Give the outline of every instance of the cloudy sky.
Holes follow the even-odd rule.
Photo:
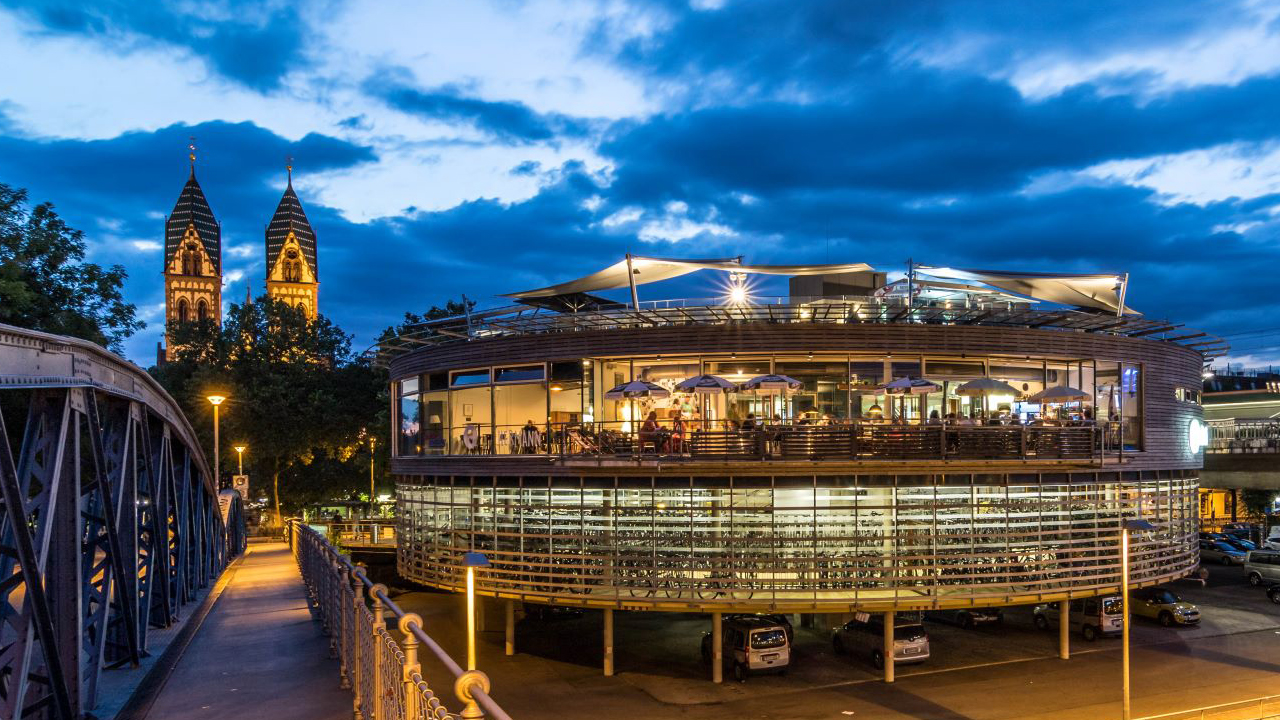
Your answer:
[[[196,136],[199,178],[223,229],[226,301],[262,291],[263,231],[284,186],[285,157],[294,156],[295,184],[320,239],[321,308],[366,346],[381,327],[462,293],[493,306],[497,295],[590,273],[628,251],[663,256],[744,255],[751,262],[864,261],[893,270],[906,261],[1004,269],[1131,272],[1130,305],[1229,337],[1246,364],[1280,360],[1280,241],[1280,3],[1258,1],[1063,3],[1060,11],[1022,0],[799,2],[348,1],[180,2],[0,0],[0,182],[25,187],[87,233],[94,261],[128,267],[127,295],[149,326],[127,344],[130,357],[147,363],[162,332],[161,226],[187,176],[187,138]]]

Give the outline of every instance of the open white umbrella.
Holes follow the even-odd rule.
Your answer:
[[[688,393],[714,395],[732,392],[736,387],[733,383],[718,376],[705,374],[686,379],[675,386],[677,391]]]
[[[802,387],[802,382],[788,376],[777,374],[768,374],[755,377],[741,384],[738,389],[748,392],[768,393],[778,391],[797,390]]]
[[[1030,396],[1029,400],[1033,402],[1054,403],[1061,403],[1070,402],[1087,399],[1089,394],[1081,390],[1065,386],[1053,386],[1040,391]]]
[[[925,379],[916,377],[902,377],[889,382],[883,383],[876,387],[887,394],[927,394],[941,390],[941,386]]]
[[[604,397],[611,400],[630,399],[641,397],[666,398],[670,396],[671,392],[656,384],[641,380],[633,380],[629,382],[619,385],[605,393]]]
[[[975,379],[962,384],[955,388],[954,392],[958,395],[971,396],[981,396],[989,394],[1012,395],[1020,395],[1020,390],[1002,381],[986,377]]]

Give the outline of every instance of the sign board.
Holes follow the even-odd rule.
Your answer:
[[[856,612],[855,615],[855,619],[859,622],[864,623],[868,622],[870,618],[870,614],[866,612]]]
[[[232,475],[232,489],[237,490],[245,503],[249,502],[249,475]]]

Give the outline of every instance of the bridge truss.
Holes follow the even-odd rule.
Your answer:
[[[169,627],[244,547],[245,538],[239,497],[228,489],[221,498],[195,433],[176,402],[145,371],[92,343],[0,325],[0,718],[79,719],[95,706],[103,670],[137,666],[147,652],[149,629]]]

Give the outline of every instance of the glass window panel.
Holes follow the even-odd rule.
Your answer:
[[[832,419],[841,419],[848,416],[848,364],[846,358],[834,358],[829,360],[793,359],[780,358],[775,363],[775,373],[789,376],[804,383],[801,389],[787,396],[789,416],[797,420],[817,422]]]
[[[448,408],[448,391],[443,391],[427,393],[423,395],[423,443],[426,454],[441,454],[447,452],[447,434],[449,417]]]
[[[415,376],[415,377],[403,379],[399,383],[399,391],[401,395],[407,395],[417,393],[419,389],[419,378]]]
[[[522,382],[533,382],[545,379],[545,365],[531,365],[527,366],[494,368],[494,381],[499,383]]]
[[[1125,450],[1140,450],[1143,446],[1143,404],[1141,366],[1136,364],[1125,364],[1122,369],[1121,382],[1122,403],[1121,401],[1122,434]]]
[[[414,394],[401,397],[399,404],[399,435],[398,454],[404,456],[419,455],[422,451],[422,426],[421,422],[422,408],[422,396]]]
[[[451,454],[489,454],[493,452],[493,435],[491,401],[492,387],[481,387],[451,391],[450,406]],[[475,428],[468,432],[469,427]]]
[[[453,387],[482,384],[488,384],[490,381],[490,373],[488,369],[482,369],[480,370],[472,370],[456,371],[451,374],[451,383]]]
[[[541,383],[498,385],[493,388],[495,452],[499,454],[531,454],[544,452],[546,448],[548,389]]]

